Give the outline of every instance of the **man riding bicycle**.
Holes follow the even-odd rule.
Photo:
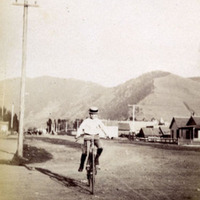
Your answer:
[[[100,140],[99,134],[102,132],[104,133],[106,137],[110,137],[109,136],[108,132],[105,126],[99,118],[98,120],[98,108],[96,107],[91,107],[89,110],[89,118],[86,118],[81,124],[77,132],[77,134],[75,138],[77,139],[82,135],[84,135],[84,145],[80,161],[80,166],[78,170],[80,172],[82,172],[84,167],[84,163],[87,155],[87,143],[88,139],[90,141],[92,137],[90,136],[94,135],[94,144],[97,148],[97,153],[95,159],[95,163],[97,168],[100,169],[99,162],[99,158],[103,150],[102,143]]]

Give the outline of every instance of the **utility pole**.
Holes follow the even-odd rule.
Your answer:
[[[23,18],[23,30],[22,49],[22,58],[21,77],[21,86],[20,84],[21,89],[20,98],[20,111],[19,132],[18,139],[17,156],[19,157],[23,157],[23,135],[24,117],[25,97],[25,89],[26,71],[26,63],[27,45],[27,34],[28,16],[28,7],[38,7],[38,6],[35,1],[35,4],[30,4],[29,5],[28,0],[24,0],[24,2],[22,3],[18,3],[17,0],[15,1],[17,2],[12,4],[18,6],[22,6],[24,7]]]
[[[77,129],[78,131],[79,123],[79,119],[77,119]]]
[[[132,136],[131,135],[130,138],[132,137],[133,141],[134,140],[134,136],[136,132],[135,119],[135,111],[136,105],[134,104],[130,105],[129,103],[128,107],[132,107],[132,116],[133,120],[132,118],[133,122],[129,124],[133,124],[132,125],[130,128],[132,133],[131,132]]]
[[[133,105],[129,105],[127,106],[132,107],[132,113],[133,111],[132,116],[134,122],[135,120],[135,109],[136,105],[134,103]]]
[[[2,72],[3,76],[2,74],[3,79],[3,83],[2,94],[2,110],[1,117],[2,115],[2,120],[3,122],[4,115],[4,111],[5,97],[5,88],[6,74],[6,65],[4,65],[3,69],[2,67]]]
[[[6,71],[5,73],[4,71],[5,75],[3,82],[3,92],[2,96],[3,94],[2,103],[2,122],[4,118],[4,108],[5,94],[5,87],[6,75]]]
[[[12,107],[11,120],[11,135],[13,132],[13,123],[14,109],[14,104],[12,102]]]

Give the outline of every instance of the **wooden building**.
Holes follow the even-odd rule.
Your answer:
[[[160,128],[148,128],[144,127],[146,128],[141,128],[138,134],[137,133],[137,137],[147,138],[158,137],[158,139],[161,135],[159,129]]]
[[[200,145],[200,116],[191,116],[185,126],[179,128],[179,136],[178,143],[179,145],[188,144],[195,144]]]
[[[171,138],[171,136],[170,129],[168,127],[160,126],[159,129],[161,136],[161,138]]]
[[[171,134],[172,139],[178,139],[180,136],[180,128],[185,127],[189,119],[189,117],[173,117],[169,127]]]

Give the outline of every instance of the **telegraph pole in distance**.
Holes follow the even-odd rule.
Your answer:
[[[132,107],[132,113],[133,111],[132,116],[133,119],[131,120],[133,120],[132,125],[130,128],[132,133],[136,134],[134,133],[136,132],[135,123],[135,111],[136,105],[135,104],[131,105],[129,103],[128,107]],[[133,138],[134,140],[134,137]]]
[[[3,87],[3,92],[2,96],[3,94],[2,103],[2,122],[4,118],[4,110],[5,96],[5,88],[6,74],[6,69],[3,70],[5,70],[4,73]]]
[[[11,134],[13,134],[13,123],[14,109],[14,104],[12,102],[12,107],[11,120]]]
[[[35,1],[35,4],[30,4],[29,5],[28,0],[24,0],[24,3],[18,3],[17,0],[16,1],[16,2],[12,4],[18,6],[22,6],[24,7],[23,20],[23,30],[22,49],[22,58],[21,77],[21,83],[20,88],[21,86],[20,99],[20,113],[19,130],[18,141],[17,152],[17,156],[19,157],[23,157],[23,132],[24,120],[25,94],[25,89],[26,71],[26,63],[27,45],[27,34],[28,16],[28,7],[38,7],[38,6]]]
[[[132,110],[133,113],[132,114],[133,121],[135,121],[135,109],[136,105],[129,105],[127,106],[132,107],[133,112]]]

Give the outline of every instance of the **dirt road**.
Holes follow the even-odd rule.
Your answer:
[[[101,169],[97,175],[95,195],[90,195],[86,182],[86,177],[85,172],[80,173],[77,171],[81,152],[80,143],[75,143],[73,138],[69,136],[53,136],[51,137],[26,137],[25,144],[29,146],[26,148],[38,147],[33,152],[29,151],[29,164],[26,164],[26,170],[37,173],[38,180],[38,184],[41,188],[40,195],[41,199],[51,200],[57,194],[57,199],[68,199],[72,200],[79,199],[89,199],[114,200],[118,199],[151,200],[179,200],[190,199],[195,200],[200,199],[200,148],[180,148],[176,146],[162,145],[151,145],[132,143],[126,140],[104,140],[104,150],[100,159]],[[41,161],[45,161],[40,163],[34,163],[37,161]],[[37,181],[32,178],[31,182]],[[27,190],[32,189],[27,186]]]

